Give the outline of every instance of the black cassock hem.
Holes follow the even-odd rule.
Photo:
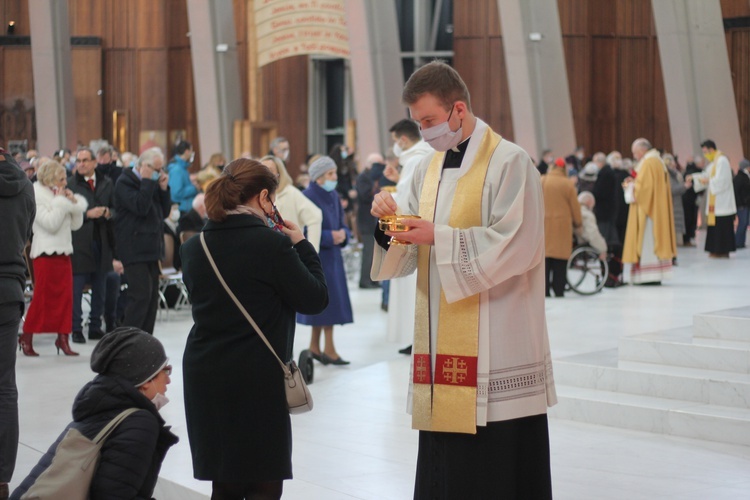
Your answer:
[[[436,499],[445,500],[461,499],[465,500],[504,499],[543,500],[552,499],[548,425],[547,414],[499,422],[491,422],[485,427],[478,427],[476,435],[420,431],[414,500]]]

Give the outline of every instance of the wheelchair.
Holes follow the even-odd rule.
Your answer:
[[[599,258],[599,251],[588,245],[580,245],[575,247],[567,262],[566,273],[566,279],[569,289],[581,295],[592,295],[598,293],[604,286],[608,276],[609,270],[607,261]]]

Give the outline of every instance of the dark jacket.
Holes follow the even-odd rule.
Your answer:
[[[109,500],[124,499],[148,499],[152,496],[163,460],[169,448],[177,442],[178,438],[172,434],[153,404],[130,383],[119,378],[100,375],[85,385],[78,394],[73,405],[73,420],[10,497],[17,500],[26,492],[53,460],[58,445],[70,428],[74,428],[92,440],[102,428],[121,412],[129,408],[140,408],[140,410],[128,416],[112,433],[101,448],[100,457],[90,490],[90,500],[105,499]]]
[[[84,215],[84,222],[80,229],[72,233],[72,239],[74,251],[72,257],[73,274],[87,274],[97,272],[107,272],[112,270],[112,261],[114,253],[114,231],[112,218],[101,217],[94,219],[89,219]],[[72,175],[68,178],[68,188],[86,199],[89,209],[104,206],[109,208],[114,216],[114,185],[110,179],[99,171],[95,171],[95,190],[93,192],[83,176],[77,173]],[[98,263],[95,251],[94,245],[99,245],[101,256]]]
[[[121,175],[125,170],[124,168],[119,166],[114,161],[108,164],[97,164],[96,171],[105,175],[111,180],[113,185],[117,185],[116,184],[118,180]]]
[[[735,194],[735,198],[737,207],[750,207],[750,172],[746,169],[740,169],[733,180],[733,185]]]
[[[190,293],[194,325],[188,337],[183,358],[184,397],[188,435],[192,454],[194,475],[197,479],[236,482],[283,480],[291,477],[291,425],[285,397],[283,372],[277,361],[227,294],[215,275],[202,248],[200,238],[196,236],[186,241],[181,250],[183,279]],[[328,304],[327,289],[320,261],[312,245],[306,239],[293,246],[288,237],[271,229],[257,217],[250,215],[230,215],[223,223],[209,221],[203,230],[210,251],[228,285],[260,327],[280,358],[286,362],[292,357],[296,312],[318,313]]]
[[[23,289],[25,284],[26,266],[24,255],[24,248],[32,233],[32,227],[36,212],[35,196],[32,184],[10,154],[0,148],[0,214],[2,214],[2,234],[0,238],[0,304],[24,301]]]
[[[188,212],[180,217],[177,227],[177,233],[178,235],[185,231],[200,232],[206,222],[204,218],[194,209],[191,208]]]
[[[374,163],[371,168],[365,170],[359,174],[356,180],[356,188],[358,196],[357,225],[361,238],[370,237],[375,229],[377,219],[371,215],[370,211],[374,196],[379,188],[378,179],[382,177],[385,165],[378,163]]]
[[[124,265],[142,262],[156,262],[163,258],[164,252],[163,227],[163,219],[170,213],[171,201],[169,188],[165,191],[160,188],[157,182],[150,179],[139,179],[133,169],[127,169],[122,173],[115,187],[115,238],[117,245],[117,255]]]
[[[614,171],[610,165],[607,164],[599,170],[592,192],[595,198],[594,213],[598,222],[607,222],[614,225],[616,219],[616,215],[618,200],[617,180]]]

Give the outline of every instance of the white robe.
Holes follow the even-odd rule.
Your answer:
[[[477,403],[477,425],[546,413],[546,408],[556,403],[545,311],[544,246],[544,213],[542,192],[538,173],[527,153],[511,142],[502,140],[492,157],[483,188],[482,207],[483,226],[460,230],[447,226],[458,179],[470,169],[487,125],[478,119],[460,169],[446,169],[442,171],[435,216],[435,242],[430,259],[430,319],[432,364],[434,368],[437,339],[440,290],[442,286],[449,303],[480,293],[480,307]],[[417,263],[417,246],[391,246],[387,252],[376,245],[371,277],[379,280],[406,275],[415,271]],[[409,213],[418,214],[420,193],[432,154],[422,160],[414,176],[409,197]]]
[[[387,327],[387,341],[403,344],[409,344],[413,343],[416,290],[417,283],[416,272],[407,276],[393,279],[390,285]],[[409,213],[409,198],[411,191],[411,184],[415,171],[423,158],[434,151],[425,141],[421,140],[402,153],[399,159],[402,164],[402,168],[396,191],[395,198],[399,206],[399,213],[404,214]]]

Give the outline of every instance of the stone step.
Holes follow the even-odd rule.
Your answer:
[[[629,361],[678,366],[746,374],[750,374],[750,342],[735,339],[727,340],[720,338],[695,338],[691,327],[685,327],[628,337],[620,338],[618,353],[620,361]]]
[[[697,314],[693,317],[694,336],[704,338],[715,338],[729,340],[737,340],[750,342],[750,307],[743,307],[707,313]]]
[[[609,350],[568,357],[554,362],[554,374],[556,383],[563,385],[663,398],[680,400],[731,407],[750,408],[750,374],[745,374],[722,371],[627,361],[618,361],[618,349]]]
[[[709,405],[688,401],[659,398],[562,385],[557,385],[558,404],[550,409],[551,417],[643,431],[717,442],[729,443],[750,446],[750,409]]]

